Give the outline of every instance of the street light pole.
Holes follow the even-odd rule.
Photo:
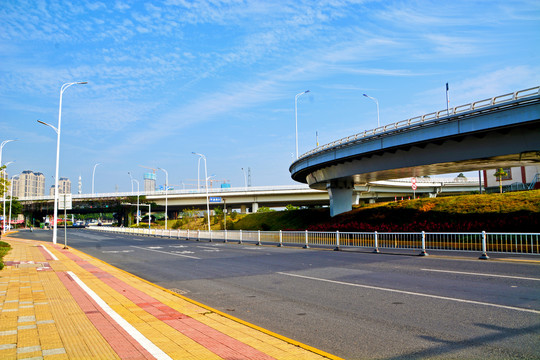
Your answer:
[[[62,102],[63,94],[66,89],[73,85],[86,84],[88,82],[73,82],[69,83],[66,83],[62,85],[60,92],[59,111],[58,124],[57,128],[47,123],[38,120],[38,122],[48,126],[52,128],[57,134],[56,164],[55,174],[54,201],[54,211],[53,234],[53,238],[52,240],[55,245],[57,242],[57,224],[59,192],[58,190],[59,170],[60,139],[61,135],[61,124]]]
[[[5,232],[6,230],[5,211],[5,191],[2,195],[3,207],[2,227],[2,232]],[[5,175],[5,169],[2,169],[0,173],[0,175],[3,179]],[[8,165],[13,163],[13,161],[9,161],[11,162],[8,162],[4,165],[7,167]]]
[[[306,91],[299,93],[296,95],[295,96],[295,131],[296,137],[295,135],[296,143],[296,158],[297,160],[299,156],[298,149],[298,130],[297,111],[297,98],[304,94],[310,92],[310,90],[306,90]]]
[[[209,204],[208,185],[208,181],[209,177],[207,175],[207,166],[206,157],[202,154],[194,152],[191,153],[198,156],[200,161],[201,157],[204,161],[205,169],[205,186],[206,190],[207,208],[207,214],[208,230],[210,234],[210,241],[211,239],[211,234],[210,219]]]
[[[17,140],[4,140],[0,145],[0,169],[2,165],[2,151],[4,146],[8,143]],[[2,225],[2,229],[5,230],[5,214],[3,220]],[[1,170],[0,172],[0,176],[1,174],[3,177],[4,171],[5,170]],[[3,193],[2,196],[5,200],[5,196]]]
[[[244,168],[241,168],[243,172],[244,176],[245,184],[245,190],[247,190],[247,181],[246,172]]]
[[[379,104],[377,99],[373,97],[366,95],[368,94],[364,94],[362,95],[373,100],[374,101],[375,101],[377,108],[377,127],[380,127],[379,114]]]
[[[14,178],[19,176],[21,174],[17,174],[17,175],[12,176],[12,181],[10,185],[10,204],[9,217],[8,224],[10,231],[11,229],[11,224],[12,206],[12,200],[13,194],[12,196],[13,190],[13,180]]]
[[[133,176],[132,178],[131,172],[128,172],[129,177],[130,175],[131,189],[131,193],[133,196]]]
[[[198,160],[198,165],[197,186],[197,191],[200,191],[200,163],[201,157],[199,157]]]
[[[131,179],[132,183],[134,180],[137,184],[137,207],[136,222],[137,227],[139,224],[139,198],[140,192],[139,185],[139,181],[135,179]]]
[[[94,194],[94,183],[95,171],[97,166],[101,164],[100,163],[96,163],[93,168],[92,181],[92,194]]]
[[[165,186],[165,228],[167,231],[168,227],[167,229],[168,211],[168,173],[165,169],[161,168],[157,168],[165,172],[166,177]]]

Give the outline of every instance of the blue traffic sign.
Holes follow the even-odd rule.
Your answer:
[[[222,200],[222,198],[220,197],[209,197],[209,202],[221,202]]]

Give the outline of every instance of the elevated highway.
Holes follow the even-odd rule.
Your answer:
[[[419,176],[527,165],[540,162],[540,87],[535,87],[443,110],[391,124],[344,138],[316,148],[302,155],[290,167],[291,176],[296,181],[308,184],[312,189],[328,189],[332,216],[352,209],[354,188],[374,181]]]
[[[259,206],[274,207],[284,207],[289,204],[297,206],[329,206],[329,196],[327,191],[312,189],[305,185],[290,185],[288,186],[276,186],[239,188],[209,189],[210,208],[218,207],[222,209],[225,205],[229,211],[236,209],[243,213],[247,211],[256,212]],[[432,197],[442,193],[470,192],[478,189],[478,181],[468,181],[464,179],[424,178],[417,180],[418,187],[416,191],[411,190],[410,179],[400,179],[388,181],[380,181],[356,186],[354,190],[355,203],[406,198],[416,195],[427,194]],[[139,192],[140,203],[153,203],[152,211],[164,211],[166,198],[170,218],[174,218],[174,212],[179,212],[184,209],[201,208],[206,208],[206,193],[204,189],[200,191],[194,190],[179,190],[165,191]],[[86,213],[127,211],[128,207],[122,204],[136,203],[137,192],[117,193],[79,194],[72,195],[73,209],[68,213]],[[36,216],[50,215],[53,210],[54,196],[44,196],[19,199],[25,208],[25,213],[32,213]]]

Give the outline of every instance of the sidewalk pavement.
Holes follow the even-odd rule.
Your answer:
[[[59,244],[17,239],[7,236],[2,239],[11,245],[12,249],[4,258],[5,267],[0,272],[0,359],[205,359],[340,359],[332,355],[273,333],[213,309],[141,279],[72,248],[65,249]]]

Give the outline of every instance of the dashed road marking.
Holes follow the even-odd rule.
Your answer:
[[[455,298],[421,293],[393,289],[374,286],[358,284],[326,279],[307,276],[296,274],[285,273],[281,272],[277,272],[277,274],[319,281],[337,284],[363,288],[382,291],[392,292],[397,293],[431,298],[436,299],[458,302],[479,305],[487,306],[505,309],[531,313],[540,314],[540,310],[529,309],[516,307],[478,301]]]
[[[164,251],[157,250],[153,249],[136,246],[130,246],[132,247],[144,250],[157,252],[166,254],[170,255],[175,256],[185,257],[199,260],[200,258],[198,257],[186,255],[175,253]]]
[[[446,270],[428,269],[422,269],[420,270],[434,272],[449,273],[454,274],[471,275],[475,276],[496,277],[503,278],[516,279],[523,280],[540,281],[540,278],[521,277],[517,276],[501,275],[496,274],[474,273],[468,272],[450,271]]]

